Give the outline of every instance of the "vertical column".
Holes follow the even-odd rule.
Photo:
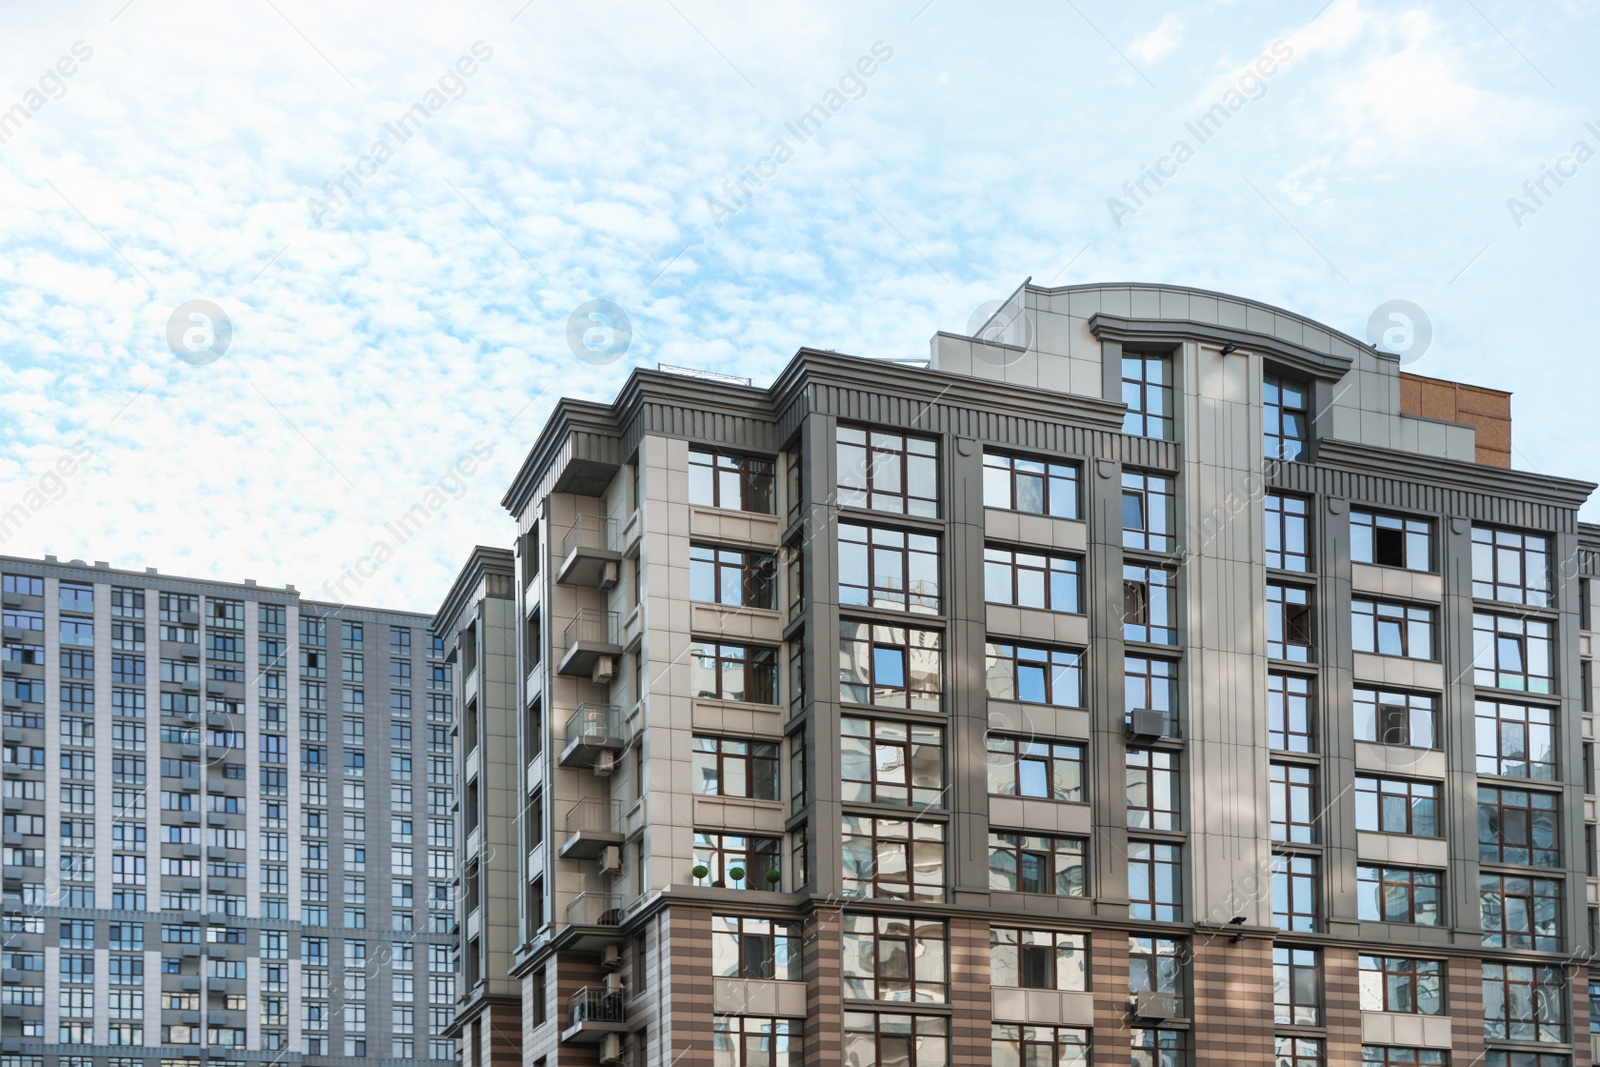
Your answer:
[[[1189,1015],[1197,1023],[1190,1034],[1196,1063],[1272,1063],[1274,1028],[1272,954],[1270,941],[1253,938],[1234,943],[1229,937],[1214,934],[1193,939],[1193,995]],[[1330,1063],[1355,1062],[1329,1058]]]

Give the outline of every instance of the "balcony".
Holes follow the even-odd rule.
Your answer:
[[[585,892],[577,895],[567,906],[565,916],[570,927],[615,929],[620,928],[623,919],[625,902],[622,895],[613,893]]]
[[[616,524],[614,519],[587,515],[580,516],[568,530],[562,544],[562,559],[555,576],[556,583],[585,587],[609,589],[617,581],[622,554],[616,548]]]
[[[557,669],[557,673],[568,676],[588,676],[599,685],[608,682],[615,673],[617,659],[622,655],[623,650],[619,642],[619,625],[617,612],[584,609],[579,611],[567,627],[563,636],[563,654]]]
[[[604,754],[615,754],[626,748],[627,740],[620,706],[586,702],[581,704],[567,721],[565,729],[565,745],[558,758],[559,765],[565,767],[594,767]]]
[[[585,799],[575,804],[567,810],[564,821],[564,829],[567,836],[560,847],[559,854],[564,859],[592,859],[598,857],[605,848],[622,845],[623,837],[620,826],[620,803],[613,800]]]
[[[568,1002],[567,1025],[561,1036],[562,1042],[579,1043],[598,1043],[606,1034],[623,1034],[627,1032],[624,1005],[624,994],[620,985],[613,986],[584,986],[573,993]]]

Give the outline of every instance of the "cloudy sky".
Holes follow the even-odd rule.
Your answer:
[[[765,382],[802,344],[881,357],[923,357],[935,329],[963,330],[974,310],[1022,282],[1162,281],[1232,292],[1290,308],[1361,337],[1380,304],[1407,299],[1430,317],[1433,342],[1409,370],[1514,390],[1516,466],[1549,474],[1600,477],[1591,421],[1600,403],[1592,247],[1600,206],[1600,95],[1591,55],[1600,16],[1595,2],[1306,3],[1134,5],[1098,0],[980,6],[951,0],[757,5],[688,0],[570,5],[538,0],[458,0],[450,5],[166,0],[0,4],[0,509],[22,504],[0,553],[108,560],[114,565],[298,587],[317,597],[378,540],[395,556],[348,599],[432,612],[472,543],[509,543],[512,529],[498,501],[557,395],[609,398],[632,366],[666,363],[735,372]],[[620,306],[632,331],[620,360],[578,359],[567,337],[571,320],[605,343],[588,301]],[[443,481],[450,492],[428,524],[402,544],[384,527]],[[1203,144],[1186,126],[1242,85],[1244,104]],[[819,102],[838,110],[802,139],[789,126]],[[1245,76],[1260,56],[1273,56],[1270,78]]]

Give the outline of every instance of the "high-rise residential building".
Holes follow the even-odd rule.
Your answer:
[[[937,334],[925,368],[802,349],[770,386],[639,369],[612,403],[560,402],[503,500],[516,522],[513,638],[488,556],[471,564],[439,617],[460,657],[476,656],[480,719],[462,781],[509,775],[497,746],[515,733],[516,804],[470,800],[468,870],[491,841],[515,840],[518,927],[507,972],[521,983],[520,1057],[527,1067],[1027,1064],[1582,1067],[1592,1061],[1589,967],[1598,924],[1590,624],[1600,531],[1576,520],[1592,484],[1511,469],[1509,395],[1401,373],[1398,361],[1304,315],[1178,286],[1021,287],[976,338]],[[462,926],[476,1002],[500,1014],[493,937],[513,916],[494,864]],[[489,664],[507,642],[517,650],[515,707],[496,706],[509,663]],[[469,1041],[465,1067],[505,1062],[511,1042]]]
[[[4,839],[0,1067],[198,1067],[202,1064],[417,1065],[455,1060],[455,1043],[445,1035],[454,1011],[454,726],[452,673],[424,615],[304,601],[295,590],[182,578],[46,557],[42,560],[1,557]]]

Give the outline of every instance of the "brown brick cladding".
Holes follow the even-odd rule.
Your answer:
[[[841,923],[842,910],[835,908],[819,908],[805,919],[802,955],[804,973],[808,978],[806,1031],[805,1036],[805,1064],[840,1064],[842,1056],[841,956],[842,952]]]
[[[658,953],[659,984],[664,993],[657,1017],[671,1020],[670,1030],[658,1027],[651,1035],[653,1061],[678,1067],[711,1067],[713,1060],[712,1033],[714,990],[712,956],[711,911],[678,906],[667,909],[659,919],[659,943],[668,949]]]
[[[477,1039],[476,1054],[463,1047],[463,1062],[476,1067],[520,1067],[522,1060],[523,1036],[523,1011],[520,1001],[491,1000],[482,1003],[461,1029],[464,1047],[475,1035]]]
[[[1128,936],[1123,931],[1099,930],[1090,934],[1090,986],[1094,993],[1094,1025],[1092,1029],[1092,1062],[1099,1067],[1128,1067],[1131,1061],[1130,1042]]]
[[[966,918],[951,921],[949,928],[949,963],[951,979],[951,1067],[986,1067],[990,1062],[990,1045],[992,1033],[992,999],[990,989],[990,923]]]
[[[1359,984],[1359,953],[1354,950],[1326,948],[1322,952],[1323,976],[1323,1020],[1326,1025],[1325,1057],[1329,1064],[1359,1064],[1362,1041]]]
[[[1190,1036],[1196,1064],[1239,1064],[1272,1062],[1274,1032],[1272,942],[1250,937],[1236,943],[1228,936],[1196,934],[1192,940],[1192,1001],[1189,1012],[1195,1024]]]

